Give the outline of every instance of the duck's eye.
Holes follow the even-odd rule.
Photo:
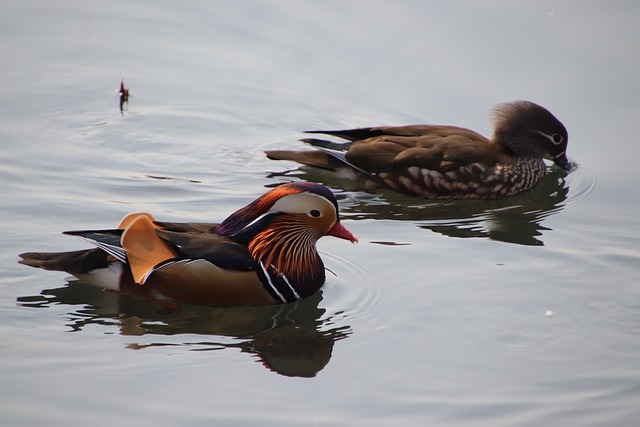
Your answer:
[[[552,136],[552,140],[554,144],[558,144],[562,143],[564,139],[562,135],[557,133],[553,135]]]
[[[314,209],[309,212],[309,214],[310,216],[315,217],[320,217],[321,215],[320,211],[315,209]]]

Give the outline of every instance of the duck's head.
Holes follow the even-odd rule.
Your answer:
[[[546,108],[529,101],[517,101],[509,103],[501,104],[493,109],[494,135],[494,141],[517,156],[545,158],[552,161],[563,169],[568,169],[570,165],[566,155],[568,140],[568,133],[563,124],[551,113]]]
[[[296,297],[310,295],[322,286],[325,280],[324,265],[316,249],[316,241],[324,236],[329,235],[357,243],[357,238],[339,222],[338,204],[332,192],[320,184],[296,182],[284,184],[272,190],[230,216],[216,228],[216,233],[246,245],[257,265],[269,282],[283,280],[286,284],[286,288],[295,289]]]
[[[232,214],[220,224],[216,230],[217,233],[230,238],[240,243],[248,244],[261,232],[267,228],[273,228],[274,224],[279,225],[280,231],[296,235],[303,235],[307,239],[312,238],[314,244],[321,237],[328,235],[351,241],[357,243],[357,238],[340,223],[337,201],[333,193],[327,188],[320,184],[304,182],[293,182],[278,186],[248,205]]]

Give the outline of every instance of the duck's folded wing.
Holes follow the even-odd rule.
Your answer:
[[[370,173],[376,173],[414,166],[444,172],[472,163],[481,163],[487,165],[494,165],[496,161],[497,151],[483,135],[468,129],[454,126],[426,125],[410,125],[406,126],[387,126],[341,130],[315,131],[306,132],[316,134],[320,133],[342,138],[352,142],[339,144],[317,139],[306,139],[302,141],[323,148],[348,150],[343,161],[356,169]],[[313,164],[292,158],[292,160],[307,164]]]
[[[500,157],[499,150],[484,137],[472,131],[460,128],[434,126],[430,126],[430,131],[418,136],[385,135],[353,143],[346,157],[349,162],[365,170],[376,172],[389,171],[401,168],[408,168],[412,166],[445,172],[474,163],[480,163],[493,166]]]
[[[154,224],[161,228],[165,230],[177,232],[190,233],[195,233],[210,234],[215,232],[215,228],[220,224],[216,223],[192,222],[170,222],[154,221]]]
[[[423,135],[430,132],[435,128],[440,126],[424,125],[406,125],[404,126],[389,126],[367,127],[342,130],[323,130],[305,131],[305,133],[314,134],[322,134],[329,135],[345,139],[349,141],[358,141],[387,135],[388,136],[416,136]]]
[[[485,138],[481,135],[468,129],[455,126],[443,125],[435,125],[422,124],[418,125],[388,126],[367,127],[342,130],[321,130],[305,131],[305,133],[314,134],[324,134],[339,137],[351,141],[358,141],[383,136],[419,136],[437,133],[443,131],[447,132],[455,129],[456,132],[464,132],[472,134],[476,137]]]
[[[221,268],[242,271],[246,271],[255,270],[256,265],[251,255],[246,246],[237,243],[216,234],[209,234],[190,232],[185,233],[160,229],[155,231],[159,237],[176,249],[180,257],[192,259],[204,259],[216,265]]]
[[[223,268],[245,271],[254,270],[255,264],[246,246],[236,243],[215,233],[218,223],[197,223],[159,222],[154,222],[160,228],[155,231],[163,240],[176,247],[180,255],[189,258],[202,258]]]

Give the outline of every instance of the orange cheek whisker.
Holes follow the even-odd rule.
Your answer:
[[[268,228],[257,235],[249,245],[249,249],[256,261],[262,261],[264,265],[273,265],[280,272],[288,277],[294,277],[301,280],[309,265],[317,263],[318,255],[314,243],[321,237],[321,233],[315,231],[305,221],[294,221],[290,219],[287,221],[275,222]]]

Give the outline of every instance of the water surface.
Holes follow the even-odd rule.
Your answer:
[[[3,335],[0,354],[0,417],[6,425],[234,425],[370,425],[537,426],[541,425],[632,426],[640,416],[640,238],[637,129],[640,64],[640,7],[624,1],[593,4],[547,1],[526,5],[502,1],[472,2],[192,2],[178,6],[170,2],[41,2],[7,1],[0,19],[0,145],[1,212],[0,313]],[[126,212],[145,210],[164,220],[218,221],[281,181],[314,180],[328,185],[338,197],[346,226],[361,238],[357,246],[326,237],[318,249],[331,272],[323,291],[306,300],[282,307],[218,309],[141,300],[91,288],[60,273],[31,269],[16,263],[18,252],[79,249],[84,244],[60,231],[114,226]],[[303,130],[417,123],[456,124],[490,135],[489,109],[497,103],[527,98],[550,109],[569,128],[569,155],[579,166],[570,174],[554,168],[535,190],[500,201],[428,202],[386,191],[369,194],[325,173],[266,159],[262,150],[299,147]],[[132,92],[121,112],[117,91],[122,78]]]

